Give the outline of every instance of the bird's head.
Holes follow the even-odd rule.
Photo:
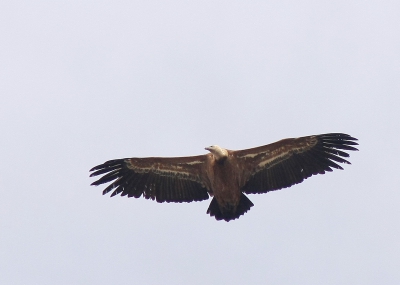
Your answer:
[[[215,157],[217,161],[222,160],[220,159],[225,159],[228,155],[228,153],[226,149],[224,149],[217,145],[214,145],[210,146],[205,148],[205,149],[211,152]]]

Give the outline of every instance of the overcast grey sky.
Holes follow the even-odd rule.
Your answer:
[[[400,284],[400,176],[399,171],[400,145],[400,1],[10,1],[0,2],[0,156],[0,284]],[[240,219],[227,223],[217,221],[205,214],[210,201],[186,204],[161,204],[143,199],[101,196],[102,187],[91,187],[88,169],[109,159],[127,157],[203,155],[205,145],[218,144],[229,149],[249,148],[270,143],[283,138],[319,134],[328,132],[344,132],[359,138],[360,151],[351,153],[351,165],[344,170],[313,177],[291,188],[262,195],[249,195],[255,206]]]

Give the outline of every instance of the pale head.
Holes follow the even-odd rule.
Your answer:
[[[214,145],[204,148],[209,151],[215,156],[216,160],[218,160],[226,158],[228,155],[228,153],[226,149],[224,149],[217,145]]]

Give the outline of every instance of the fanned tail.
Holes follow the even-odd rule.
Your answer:
[[[240,201],[236,208],[234,207],[225,208],[221,211],[220,207],[215,197],[214,196],[206,213],[211,215],[209,216],[215,216],[216,221],[217,220],[224,220],[228,222],[231,220],[237,219],[238,218],[249,210],[254,205],[242,192],[241,194]]]

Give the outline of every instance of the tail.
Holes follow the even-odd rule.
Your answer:
[[[233,220],[238,218],[249,210],[254,205],[242,192],[241,194],[240,201],[238,205],[235,207],[231,207],[223,208],[222,211],[215,197],[214,196],[206,213],[211,215],[209,216],[215,216],[216,220],[224,220],[228,222],[228,221]]]

